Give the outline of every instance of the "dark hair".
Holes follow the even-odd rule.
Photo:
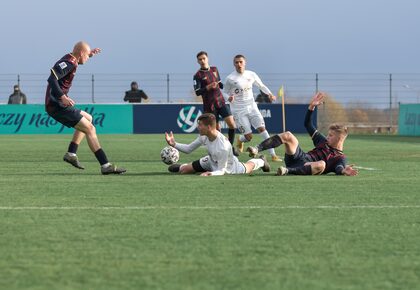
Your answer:
[[[196,58],[197,58],[202,55],[208,56],[207,52],[203,51],[199,51],[201,52],[198,52]]]
[[[131,86],[136,85],[137,85],[139,84],[135,81],[133,81],[132,83],[131,81]]]
[[[198,117],[198,121],[201,121],[204,125],[214,127],[216,127],[216,118],[214,114],[210,113],[204,113]]]
[[[239,54],[235,56],[234,59],[234,60],[238,58],[242,58],[246,59],[246,57],[244,55],[240,54]]]

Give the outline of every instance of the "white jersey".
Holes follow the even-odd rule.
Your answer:
[[[204,169],[212,172],[212,175],[219,175],[241,173],[245,173],[237,171],[243,171],[244,167],[243,165],[232,152],[232,147],[229,141],[222,133],[218,132],[216,139],[212,141],[209,140],[207,136],[200,136],[190,144],[186,144],[176,143],[175,148],[182,152],[186,153],[190,153],[196,149],[201,146],[206,146],[209,155],[200,159],[200,163]]]
[[[240,110],[255,103],[252,87],[255,85],[262,91],[270,96],[272,94],[270,90],[263,84],[261,80],[255,72],[246,70],[241,74],[236,71],[232,72],[226,79],[224,86],[224,92],[229,96],[234,95],[234,101],[230,105],[232,111]]]

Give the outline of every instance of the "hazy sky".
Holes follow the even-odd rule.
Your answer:
[[[107,1],[91,0],[60,1],[54,0],[2,0],[0,4],[0,30],[1,34],[0,59],[0,73],[48,73],[50,68],[61,56],[70,51],[74,43],[79,40],[86,40],[94,47],[102,47],[103,53],[83,67],[83,73],[193,73],[197,68],[195,54],[200,50],[208,51],[211,63],[219,67],[220,72],[229,72],[233,70],[232,57],[240,52],[248,57],[248,67],[260,73],[369,72],[390,73],[420,73],[420,1],[416,0],[260,0],[214,0],[210,1],[186,0],[171,1],[167,0],[136,1],[132,0]]]

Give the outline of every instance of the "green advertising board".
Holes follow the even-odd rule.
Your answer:
[[[68,128],[52,118],[45,112],[44,105],[0,105],[0,134],[70,134],[74,132],[74,128]],[[88,104],[86,105],[80,104],[75,106],[93,116],[93,123],[98,133],[125,134],[133,134],[133,109],[131,105],[120,105]]]
[[[399,120],[398,127],[399,135],[414,136],[420,136],[420,104],[400,104],[399,111]]]

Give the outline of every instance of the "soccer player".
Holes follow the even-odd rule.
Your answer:
[[[75,44],[72,53],[67,54],[57,61],[51,70],[45,97],[45,109],[48,114],[57,121],[66,126],[75,128],[73,138],[68,147],[68,152],[64,155],[63,160],[80,169],[84,169],[78,159],[76,154],[79,144],[85,136],[91,150],[95,155],[101,166],[101,173],[105,175],[110,174],[121,174],[127,171],[123,168],[120,168],[109,162],[105,153],[99,143],[95,128],[92,123],[92,116],[89,114],[74,107],[75,103],[68,95],[74,77],[78,66],[86,63],[89,58],[101,52],[100,48],[91,49],[87,43],[82,41]]]
[[[235,134],[236,126],[229,105],[225,103],[222,91],[223,87],[217,67],[213,66],[209,66],[209,61],[207,52],[203,51],[197,52],[197,61],[200,66],[200,68],[193,77],[194,85],[194,89],[197,96],[202,96],[204,113],[211,113],[216,116],[217,124],[217,128],[220,132],[220,117],[222,117],[228,126],[228,134],[229,142],[233,145],[235,138]],[[232,145],[235,156],[239,155]]]
[[[242,174],[249,173],[260,168],[265,172],[270,172],[270,166],[263,155],[258,158],[252,159],[245,163],[239,162],[236,156],[233,155],[232,146],[227,139],[221,132],[217,130],[216,117],[210,113],[203,113],[198,119],[198,128],[200,136],[190,144],[182,144],[176,142],[172,132],[169,133],[165,132],[165,138],[168,144],[180,151],[188,154],[195,150],[202,145],[206,147],[208,151],[208,155],[188,164],[174,164],[168,167],[169,172],[178,172],[182,174],[192,174],[198,172],[203,176],[212,176],[228,174]]]
[[[333,172],[338,175],[354,176],[359,172],[351,165],[347,165],[346,157],[343,152],[343,148],[345,140],[348,134],[346,126],[335,124],[330,125],[328,133],[326,137],[317,130],[312,121],[312,114],[315,108],[322,103],[325,96],[323,93],[317,93],[312,99],[305,117],[304,125],[312,139],[315,148],[306,153],[300,148],[297,138],[290,132],[286,132],[275,135],[264,141],[256,147],[247,147],[250,156],[256,156],[259,152],[270,148],[274,148],[284,144],[285,146],[285,161],[286,167],[280,167],[277,172],[277,175],[285,175],[289,174],[298,175],[313,175],[326,174]]]
[[[242,55],[236,55],[234,58],[235,71],[228,75],[225,84],[224,91],[229,96],[228,98],[235,121],[241,133],[237,141],[238,151],[243,152],[243,143],[251,141],[253,136],[251,126],[256,128],[263,140],[268,139],[270,136],[265,127],[264,120],[259,110],[255,101],[252,88],[255,84],[258,88],[269,96],[271,100],[275,100],[276,98],[266,86],[262,82],[256,73],[245,69],[246,65],[246,58]],[[282,161],[276,154],[273,148],[268,151],[272,157],[272,161]]]

